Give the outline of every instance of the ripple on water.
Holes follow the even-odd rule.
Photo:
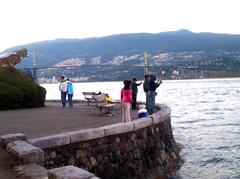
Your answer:
[[[203,124],[200,126],[205,127],[222,127],[231,126],[235,127],[240,125],[240,124],[236,123],[224,123],[220,124]]]
[[[225,151],[229,150],[240,149],[240,144],[235,145],[231,145],[230,144],[226,145],[217,147],[209,148],[212,150],[225,150]]]
[[[209,110],[209,112],[205,112],[204,114],[211,115],[221,115],[225,113],[223,111],[219,111],[222,109],[218,109],[216,110],[215,108],[213,112],[213,110]]]
[[[209,158],[205,160],[201,160],[200,163],[201,163],[200,166],[203,167],[209,165],[215,165],[222,162],[228,162],[227,159],[226,159],[222,157],[212,157],[210,158]]]
[[[202,122],[203,119],[196,119],[194,120],[184,121],[180,121],[176,123],[183,124],[190,124],[195,123]]]
[[[223,108],[224,111],[236,111],[232,108]]]
[[[226,146],[221,146],[217,147],[209,148],[212,150],[227,150],[231,148],[232,147]]]
[[[210,122],[215,121],[219,121],[221,119],[225,119],[223,118],[208,118],[210,119],[205,118],[201,118],[199,119],[187,120],[179,121],[175,121],[175,123],[180,124],[185,124],[200,123],[208,123],[210,124],[202,125],[200,126],[205,126],[207,127],[215,125],[215,124],[210,123]]]

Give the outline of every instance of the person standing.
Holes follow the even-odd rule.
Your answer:
[[[130,80],[125,80],[124,82],[124,86],[121,91],[121,100],[122,116],[122,122],[126,122],[131,121],[130,108],[131,108],[132,98],[131,82],[132,83]]]
[[[163,82],[160,80],[159,79],[156,83],[155,80],[156,82],[156,77],[155,75],[151,75],[150,77],[149,84],[149,89],[147,93],[148,95],[148,105],[147,110],[149,114],[150,114],[154,113],[155,107],[155,96],[157,95],[156,90],[160,85]]]
[[[135,110],[137,109],[137,100],[138,86],[140,86],[142,83],[143,82],[137,83],[137,79],[135,78],[133,78],[132,81],[132,109]]]
[[[72,82],[68,79],[67,80],[67,93],[69,106],[70,108],[73,107],[73,102],[72,97],[73,99],[73,86]]]
[[[147,74],[144,76],[145,78],[143,85],[143,89],[145,93],[146,97],[146,109],[148,109],[148,103],[149,99],[148,101],[148,96],[149,84],[150,76],[151,75]]]
[[[67,90],[67,81],[64,75],[61,75],[60,80],[59,89],[61,92],[61,98],[62,106],[65,107],[66,106],[66,102]]]

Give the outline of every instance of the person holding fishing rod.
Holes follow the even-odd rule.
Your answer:
[[[157,95],[156,90],[163,82],[162,81],[159,77],[157,81],[156,75],[152,74],[150,76],[149,85],[149,89],[147,93],[148,97],[147,96],[148,100],[147,105],[148,103],[147,110],[149,114],[150,114],[154,113],[155,107],[155,96]]]

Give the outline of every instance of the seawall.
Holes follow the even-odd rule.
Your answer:
[[[168,176],[178,168],[181,164],[181,158],[179,154],[179,149],[173,137],[171,125],[171,111],[169,107],[161,105],[159,111],[148,117],[135,120],[131,122],[114,124],[102,127],[70,132],[61,134],[28,140],[22,137],[27,142],[11,141],[7,144],[8,150],[18,158],[18,163],[23,166],[29,163],[36,163],[43,167],[50,173],[57,168],[68,166],[75,166],[88,171],[89,172],[100,178],[153,178],[160,177],[164,178]],[[24,148],[24,154],[27,151],[31,151],[29,155],[21,154],[21,150],[18,148]]]

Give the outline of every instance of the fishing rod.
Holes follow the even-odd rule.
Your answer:
[[[157,83],[158,84],[164,83],[163,82],[161,77],[165,72],[164,71],[160,69],[159,74],[157,80],[158,78]]]

